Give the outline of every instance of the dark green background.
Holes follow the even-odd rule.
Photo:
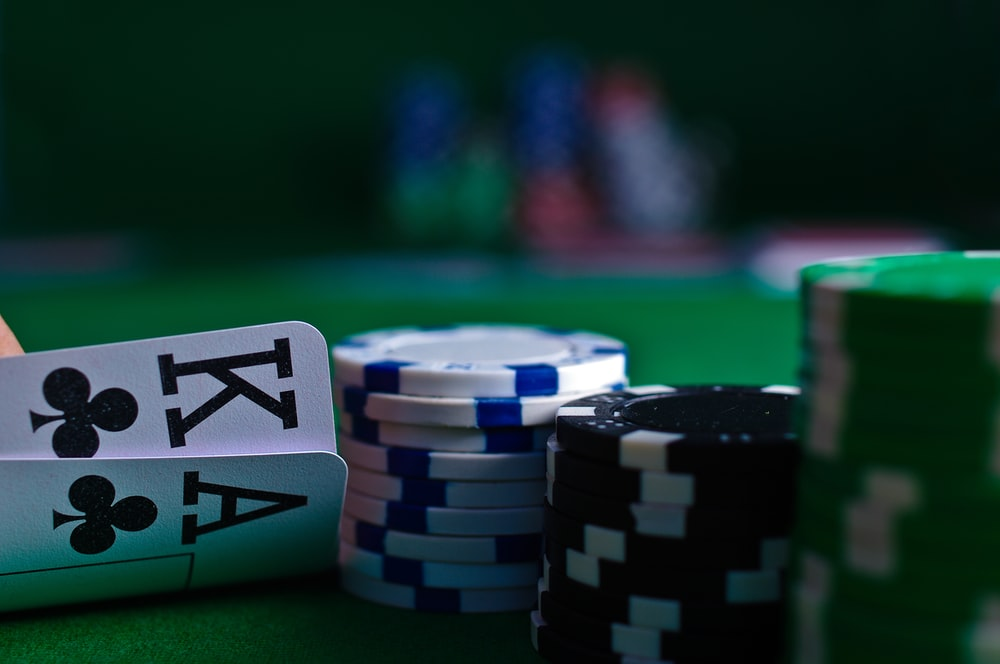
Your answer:
[[[727,160],[716,222],[726,228],[784,216],[900,216],[989,231],[996,221],[1000,94],[1000,8],[984,0],[819,0],[662,2],[623,0],[614,4],[557,0],[407,3],[174,1],[162,2],[15,0],[3,4],[4,167],[8,185],[0,236],[98,229],[150,231],[167,254],[209,258],[223,254],[333,251],[386,242],[376,200],[384,95],[388,82],[406,63],[430,59],[453,65],[468,83],[479,115],[502,119],[504,75],[516,55],[539,43],[565,42],[598,64],[625,56],[647,64],[661,79],[681,120],[714,138]]]

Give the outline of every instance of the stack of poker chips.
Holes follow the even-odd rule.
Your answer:
[[[1000,513],[1000,407],[1000,331],[997,305],[1000,282],[1000,252],[949,252],[839,260],[809,266],[801,272],[803,332],[801,435],[804,453],[800,492],[800,511],[792,559],[794,604],[791,655],[801,664],[923,661],[946,662],[1000,661],[1000,534],[995,527]]]
[[[668,233],[691,229],[701,224],[705,215],[707,170],[698,163],[697,156],[682,135],[663,101],[655,78],[637,67],[618,66],[607,68],[594,78],[590,102],[598,177],[609,218],[623,230],[637,234]]]
[[[548,441],[544,576],[538,583],[538,608],[531,613],[532,643],[548,661],[581,663],[653,660],[705,662],[767,662],[779,659],[785,642],[785,579],[799,449],[791,428],[793,407],[798,390],[788,386],[750,387],[722,386],[644,386],[587,397],[567,403],[557,411],[555,435]]]
[[[386,198],[395,233],[404,240],[422,240],[442,238],[451,232],[452,200],[452,183],[466,110],[460,83],[454,73],[445,68],[427,66],[413,69],[402,75],[394,87],[389,108],[386,177]]]
[[[439,247],[447,244],[489,245],[505,238],[509,232],[509,213],[511,190],[511,171],[503,141],[488,124],[471,118],[466,91],[456,72],[446,66],[416,66],[401,74],[393,87],[388,110],[386,159],[383,183],[387,217],[396,238],[405,243]]]
[[[514,68],[509,91],[511,150],[517,174],[517,221],[522,231],[534,236],[560,236],[593,229],[601,212],[592,191],[585,180],[589,133],[585,101],[588,73],[582,58],[560,49],[546,49],[526,55]]]
[[[534,604],[539,573],[545,485],[545,443],[552,432],[555,412],[564,402],[626,384],[626,349],[621,341],[597,334],[526,326],[488,324],[430,328],[398,328],[368,332],[345,339],[333,347],[335,404],[339,407],[340,451],[350,467],[341,528],[341,583],[349,593],[380,603],[427,611],[470,612],[525,610]]]
[[[642,67],[624,64],[595,68],[576,50],[552,44],[527,51],[514,61],[504,82],[505,107],[499,119],[476,117],[471,86],[464,85],[456,68],[440,64],[417,65],[400,74],[392,88],[386,121],[387,144],[381,185],[388,223],[399,242],[428,246],[495,246],[520,238],[539,248],[568,249],[584,238],[597,243],[610,231],[625,235],[683,237],[704,224],[716,176],[709,155],[680,124],[654,73]]]

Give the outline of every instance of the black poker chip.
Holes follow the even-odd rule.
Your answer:
[[[555,567],[546,565],[544,579],[548,592],[565,604],[572,606],[577,610],[605,621],[649,627],[663,631],[715,636],[721,638],[733,633],[770,631],[782,633],[787,615],[787,603],[783,600],[736,604],[717,602],[683,602],[675,599],[652,597],[641,591],[630,593],[617,589],[599,588],[574,580]]]
[[[546,660],[555,664],[632,664],[636,662],[636,658],[589,647],[559,632],[543,620],[539,612],[536,610],[531,612],[531,636],[532,644],[539,655]],[[686,662],[676,661],[672,664],[690,664]]]
[[[546,504],[544,511],[544,534],[557,546],[574,549],[592,556],[626,563],[632,566],[653,569],[777,569],[788,565],[788,537],[759,538],[749,537],[704,540],[675,539],[643,535],[594,525],[571,517]]]
[[[783,634],[779,631],[728,633],[724,639],[719,635],[670,632],[609,621],[586,614],[561,601],[541,584],[538,606],[540,617],[554,629],[584,645],[603,651],[636,657],[663,660],[685,659],[732,662],[756,662],[777,660],[782,647]]]
[[[583,662],[778,662],[785,642],[786,588],[790,535],[795,522],[800,454],[793,421],[799,389],[786,386],[705,386],[645,386],[591,396],[567,403],[557,411],[555,433],[547,442],[547,492],[544,507],[544,580],[539,583],[539,608],[533,615],[533,633],[538,651],[550,661]]]
[[[799,391],[796,387],[780,385],[764,386],[706,386],[648,386],[604,393],[571,401],[558,409],[556,419],[556,436],[560,445],[572,452],[621,467],[642,470],[685,472],[722,467],[741,470],[793,467],[800,456],[793,428],[794,407]]]
[[[632,567],[626,563],[598,558],[558,544],[548,538],[545,543],[545,562],[572,579],[595,588],[633,594],[642,593],[652,597],[659,597],[691,602],[741,604],[779,601],[784,595],[785,570],[735,569],[702,570],[674,569],[661,569],[652,574],[649,569]]]
[[[788,536],[794,520],[794,504],[788,504],[775,509],[749,509],[698,507],[658,503],[629,502],[606,498],[575,489],[549,477],[547,498],[550,504],[564,514],[589,523],[623,531],[653,536],[681,539],[712,539],[745,537],[758,538]]]
[[[631,502],[655,502],[703,506],[728,507],[780,507],[793,503],[796,487],[795,475],[787,470],[727,471],[688,473],[672,473],[649,470],[638,470],[609,465],[569,451],[553,435],[547,442],[547,471],[560,483],[601,496]]]

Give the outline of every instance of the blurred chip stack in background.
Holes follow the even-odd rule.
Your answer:
[[[386,171],[384,178],[386,204],[396,233],[407,242],[420,242],[446,237],[451,227],[453,181],[461,134],[467,121],[464,96],[458,78],[445,67],[428,67],[412,69],[401,76],[390,98],[388,113],[388,141]]]
[[[516,68],[512,78],[510,97],[511,141],[518,181],[517,202],[517,222],[519,231],[529,236],[546,238],[571,235],[592,229],[598,221],[599,211],[593,196],[584,183],[584,159],[586,147],[587,121],[584,104],[587,71],[581,59],[572,55],[558,52],[541,52],[527,57]]]
[[[496,87],[504,92],[499,126],[477,119],[460,87],[458,71],[442,67],[411,72],[399,83],[390,111],[390,140],[385,193],[390,231],[405,245],[502,249],[512,246],[547,252],[616,251],[634,258],[648,252],[683,254],[685,261],[705,249],[714,174],[710,163],[679,122],[656,75],[636,65],[595,66],[573,50],[553,47],[532,50],[515,59]]]
[[[596,151],[607,214],[614,224],[628,232],[643,234],[672,233],[693,228],[703,221],[705,201],[692,152],[684,143],[668,112],[655,77],[636,67],[619,66],[607,68],[597,76],[592,91],[592,116]]]

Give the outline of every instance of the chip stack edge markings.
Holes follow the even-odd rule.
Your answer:
[[[341,563],[348,577],[344,590],[371,601],[417,610],[460,612],[506,611],[531,608],[536,592],[528,592],[528,568],[535,566],[535,580],[540,569],[542,508],[545,490],[545,441],[551,433],[556,409],[565,401],[627,385],[627,350],[624,342],[598,333],[525,325],[479,323],[441,326],[388,328],[354,335],[332,346],[335,404],[343,415],[340,419],[344,457],[358,472],[349,475]],[[513,564],[522,576],[499,574]]]

